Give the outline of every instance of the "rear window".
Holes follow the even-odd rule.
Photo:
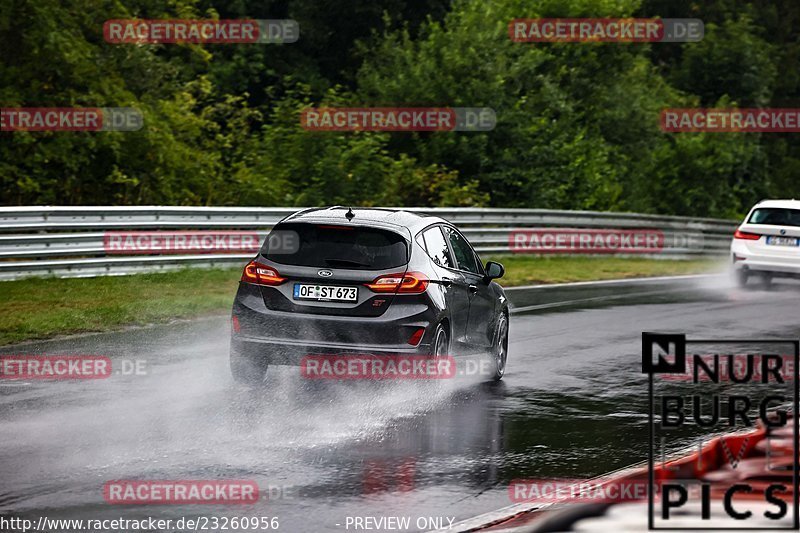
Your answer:
[[[261,252],[268,260],[281,264],[300,266],[370,270],[383,270],[403,266],[408,262],[408,248],[406,240],[399,234],[389,231],[367,227],[287,223],[278,226],[272,231],[296,235],[297,245],[284,249],[269,246],[270,239],[266,240]]]
[[[800,227],[800,210],[780,208],[759,208],[753,212],[748,222],[752,224],[774,225],[787,226],[795,226]]]

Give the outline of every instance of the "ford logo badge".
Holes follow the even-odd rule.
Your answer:
[[[319,276],[324,277],[330,277],[333,275],[332,271],[328,270],[319,270],[318,273]]]

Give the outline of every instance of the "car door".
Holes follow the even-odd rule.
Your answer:
[[[449,245],[439,225],[435,225],[423,231],[422,234],[428,254],[434,263],[433,267],[441,284],[445,297],[445,303],[450,315],[451,343],[451,351],[462,352],[464,346],[467,342],[467,331],[469,304],[469,295],[467,285],[463,275],[458,271]]]
[[[469,303],[466,340],[471,351],[482,351],[491,346],[495,311],[495,299],[489,285],[485,280],[485,275],[476,253],[463,235],[453,227],[444,225],[443,229],[446,235],[458,268],[465,280]]]

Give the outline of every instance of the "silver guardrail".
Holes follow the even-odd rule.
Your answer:
[[[124,231],[245,231],[256,234],[262,242],[274,223],[301,208],[197,207],[163,206],[109,207],[0,207],[0,281],[30,276],[51,276],[68,277],[127,274],[190,267],[240,266],[255,253],[143,254],[108,253],[104,242],[109,233]],[[532,209],[466,208],[410,208],[406,210],[443,217],[461,228],[480,254],[511,254],[513,245],[510,239],[514,234],[541,228],[600,230],[651,230],[663,235],[663,245],[658,253],[644,255],[668,258],[680,258],[708,255],[722,255],[727,251],[737,222],[727,220],[620,213]]]

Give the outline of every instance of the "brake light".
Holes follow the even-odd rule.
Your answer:
[[[247,282],[259,285],[276,286],[282,284],[287,278],[281,277],[279,273],[274,269],[255,261],[252,261],[245,266],[241,280]]]
[[[378,277],[371,283],[365,285],[374,292],[381,293],[416,294],[421,294],[427,289],[429,282],[429,278],[424,274],[420,272],[409,272],[404,273],[391,274]]]
[[[751,240],[759,240],[761,237],[761,235],[752,233],[744,232],[738,229],[734,233],[734,239]]]

